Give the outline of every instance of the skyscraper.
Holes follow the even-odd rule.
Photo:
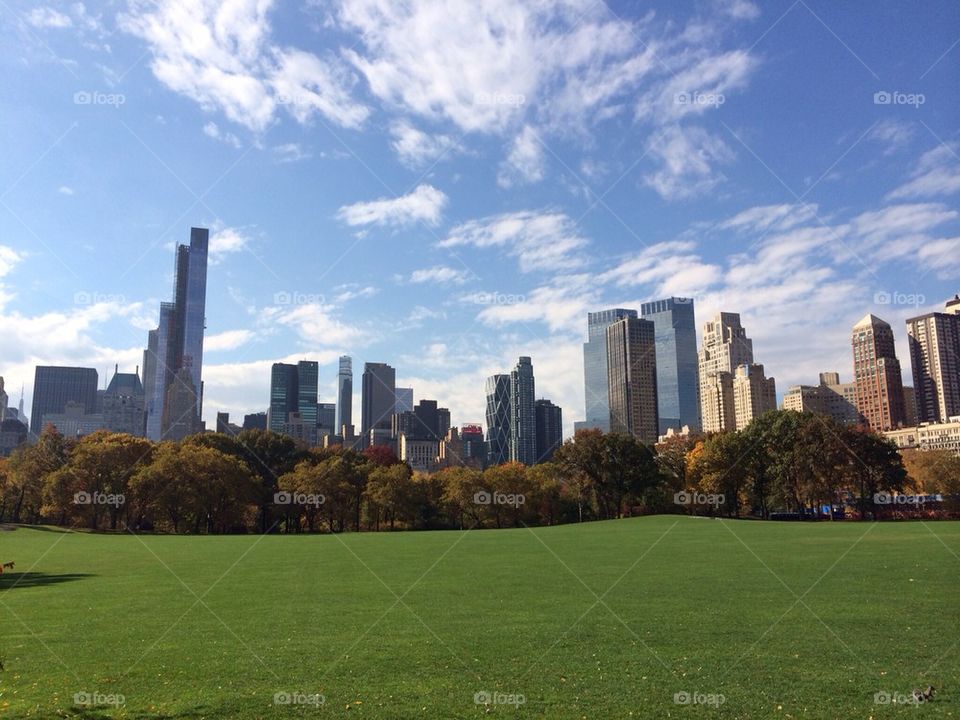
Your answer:
[[[631,317],[626,317],[609,325],[606,330],[609,398],[608,402],[610,415],[609,424],[610,431],[629,434],[646,444],[652,445],[657,442],[659,429],[658,414],[656,333],[653,321]]]
[[[38,366],[35,371],[35,376],[30,427],[30,432],[35,435],[39,435],[42,429],[43,415],[48,414],[60,414],[65,412],[68,402],[82,406],[84,414],[95,414],[97,410],[98,373],[95,369],[74,367]]]
[[[365,363],[362,378],[362,404],[361,427],[362,443],[364,447],[377,443],[379,438],[389,437],[391,429],[392,417],[395,411],[396,401],[395,368],[385,363]]]
[[[737,313],[722,312],[704,325],[703,344],[699,354],[699,376],[702,430],[706,432],[717,432],[746,426],[752,418],[776,408],[774,379],[763,376],[763,366],[754,364],[752,340],[748,338]],[[738,381],[737,368],[748,366],[747,370],[741,370]],[[771,388],[774,398],[771,404]]]
[[[869,313],[852,328],[852,345],[854,360],[854,378],[858,411],[871,429],[880,432],[895,429],[905,422],[906,414],[900,365],[895,353],[894,336],[890,324]]]
[[[606,328],[611,324],[625,317],[638,317],[635,310],[615,308],[588,313],[588,341],[583,345],[584,361],[585,421],[577,427],[586,428],[596,428],[605,432],[609,431],[609,410],[606,345]]]
[[[487,464],[492,465],[499,465],[507,462],[510,457],[511,418],[510,375],[504,374],[496,374],[488,378],[486,382],[486,392]]]
[[[0,376],[0,422],[2,422],[5,418],[9,398],[4,389],[4,381],[2,376]]]
[[[294,436],[310,445],[315,445],[317,439],[318,399],[318,363],[314,361],[299,361],[296,365],[281,363],[273,364],[271,372],[270,404],[268,412],[268,425],[270,430],[279,433]]]
[[[656,343],[657,394],[658,402],[659,434],[665,434],[670,427],[679,430],[686,426],[695,431],[700,429],[700,414],[697,339],[693,298],[670,298],[641,304],[640,317],[654,322]]]
[[[945,312],[934,312],[906,320],[910,356],[913,374],[917,416],[919,422],[947,422],[949,418],[960,415],[960,295],[946,304]]]
[[[521,356],[510,377],[510,460],[528,465],[534,465],[537,459],[536,450],[535,383],[531,357]]]
[[[178,245],[176,251],[173,303],[161,303],[158,328],[148,334],[148,345],[144,358],[146,385],[147,436],[152,440],[179,439],[202,429],[202,367],[209,232],[206,228],[191,228],[190,246]],[[178,402],[177,412],[172,411],[167,404],[174,393]],[[189,397],[193,398],[192,408],[186,403]]]
[[[335,434],[341,434],[344,425],[352,426],[352,358],[348,356],[341,356],[339,360],[338,383],[336,406],[336,413]]]
[[[537,463],[547,462],[552,458],[555,451],[562,443],[563,432],[562,427],[562,411],[560,407],[555,405],[548,399],[539,399],[535,401],[536,449]]]

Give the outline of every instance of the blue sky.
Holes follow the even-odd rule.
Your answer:
[[[153,2],[11,4],[0,11],[0,132],[0,371],[12,392],[25,383],[28,407],[35,364],[58,363],[133,370],[161,301],[171,295],[174,243],[188,241],[191,224],[212,227],[214,251],[208,284],[205,417],[265,409],[271,362],[309,358],[321,361],[321,400],[333,401],[337,355],[395,364],[399,383],[451,407],[455,424],[483,418],[483,378],[508,369],[520,354],[533,356],[538,393],[562,405],[568,432],[583,413],[582,354],[586,311],[673,295],[694,296],[699,325],[720,309],[741,313],[757,358],[777,380],[778,394],[829,369],[851,379],[849,329],[869,311],[893,324],[907,383],[911,382],[903,321],[960,291],[960,101],[960,7],[955,3],[706,0],[688,3],[513,2],[445,3],[354,0],[297,4],[256,0]]]

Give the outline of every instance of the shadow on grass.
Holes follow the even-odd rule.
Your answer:
[[[0,575],[0,591],[4,591],[19,588],[36,587],[56,584],[78,580],[94,576],[88,573],[75,573],[53,574],[38,572],[11,572],[7,571]]]
[[[154,711],[124,711],[121,716],[126,720],[185,720],[218,717],[212,713],[214,709],[203,705],[182,710],[172,714]],[[84,720],[111,720],[118,717],[116,710],[105,708],[88,708],[72,707],[66,717],[77,718]]]

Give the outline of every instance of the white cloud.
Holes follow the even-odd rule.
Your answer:
[[[349,76],[335,58],[323,59],[301,50],[277,47],[270,42],[270,27],[267,17],[273,0],[232,0],[228,2],[164,0],[154,3],[132,0],[130,11],[118,18],[119,28],[144,40],[152,56],[151,69],[158,80],[172,90],[192,99],[208,110],[220,110],[232,121],[256,131],[266,130],[281,106],[300,122],[306,122],[316,113],[341,126],[358,127],[369,111],[349,97]]]
[[[508,188],[517,183],[533,183],[542,180],[544,175],[544,151],[536,132],[531,126],[526,125],[514,139],[509,153],[505,161],[501,165],[497,180],[500,186]]]
[[[333,305],[318,303],[308,303],[292,307],[273,306],[264,309],[261,314],[261,321],[264,326],[272,326],[279,325],[291,328],[297,333],[301,341],[312,347],[347,349],[366,340],[366,333],[360,329],[343,323],[338,317]]]
[[[749,0],[719,0],[720,9],[731,17],[737,20],[753,20],[759,17],[761,13],[759,9],[754,3]]]
[[[63,185],[58,188],[58,193],[65,195],[70,196],[74,195],[74,191],[70,186]]]
[[[914,134],[914,125],[908,122],[891,119],[886,119],[877,123],[868,135],[868,139],[875,141],[884,146],[884,155],[890,155],[896,152],[906,145],[912,138]]]
[[[446,248],[472,246],[480,248],[503,248],[512,256],[518,258],[521,272],[538,270],[564,270],[579,267],[585,262],[578,252],[587,245],[587,240],[580,235],[574,222],[564,213],[552,211],[543,212],[520,211],[492,216],[463,223],[451,229],[447,237],[438,246]]]
[[[960,190],[960,142],[951,144],[943,144],[923,154],[910,174],[910,180],[890,193],[887,197],[896,199],[909,198],[932,197],[954,194]]]
[[[543,322],[553,332],[564,330],[576,332],[582,328],[586,314],[596,302],[599,296],[599,285],[592,276],[583,274],[557,277],[550,285],[535,288],[526,294],[513,296],[508,294],[494,293],[488,295],[493,301],[479,312],[478,319],[487,325],[498,326],[515,323]],[[496,301],[502,297],[504,301]]]
[[[236,135],[231,132],[222,132],[215,122],[209,120],[203,127],[204,134],[211,138],[224,142],[238,149],[242,147],[242,143]]]
[[[367,298],[376,295],[378,291],[374,286],[361,286],[356,284],[340,285],[334,289],[337,293],[332,301],[337,304],[343,304],[357,298]]]
[[[311,153],[303,149],[299,143],[284,143],[273,148],[274,154],[278,162],[284,163],[293,162],[297,162],[301,160],[308,159],[312,156]]]
[[[220,263],[228,254],[240,252],[248,246],[250,239],[243,230],[238,228],[225,227],[214,231],[210,239],[209,250],[210,260],[212,264]]]
[[[647,145],[647,153],[660,163],[660,168],[651,174],[644,175],[644,182],[667,200],[684,199],[707,192],[723,180],[724,176],[715,169],[716,165],[728,163],[733,160],[734,155],[727,145],[719,138],[698,127],[682,128],[676,125],[665,128],[650,138]]]
[[[472,273],[467,270],[459,270],[446,266],[434,266],[434,267],[416,270],[411,274],[409,279],[411,283],[421,284],[428,283],[441,285],[446,284],[455,284],[460,285],[465,283],[472,277]]]
[[[205,351],[214,352],[232,350],[244,345],[256,336],[252,331],[244,329],[226,331],[212,335],[207,335],[204,339],[204,347]]]
[[[439,134],[430,135],[416,128],[406,120],[400,120],[391,124],[390,133],[393,138],[392,146],[401,162],[406,165],[413,167],[421,166],[438,160],[445,156],[449,156],[461,149],[459,143],[449,135]]]
[[[818,206],[812,203],[800,203],[798,204],[786,204],[752,207],[717,225],[718,229],[732,229],[742,232],[764,233],[772,231],[784,231],[803,223],[811,222],[817,216]]]
[[[372,201],[360,202],[342,207],[338,210],[337,217],[350,226],[358,226],[371,224],[400,226],[422,221],[429,225],[436,225],[447,202],[447,196],[441,191],[429,184],[421,184],[409,194],[391,199],[385,198]]]
[[[17,264],[23,259],[24,254],[4,245],[0,245],[0,279],[8,274],[13,268]]]
[[[39,28],[54,28],[61,29],[70,27],[74,24],[69,16],[49,7],[37,7],[30,11],[27,16],[27,21],[33,26]]]
[[[619,287],[648,286],[651,290],[651,296],[670,296],[691,297],[703,294],[721,278],[720,266],[704,262],[696,252],[696,243],[692,241],[675,241],[655,244],[630,257],[624,259],[619,264],[598,276],[602,282],[609,282]]]

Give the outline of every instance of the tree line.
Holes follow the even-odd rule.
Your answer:
[[[550,462],[528,467],[514,462],[489,468],[449,467],[430,474],[413,472],[382,445],[364,450],[307,448],[288,437],[268,431],[248,430],[235,435],[202,433],[178,442],[154,442],[125,434],[100,431],[78,439],[67,439],[49,425],[35,444],[19,447],[8,459],[0,459],[0,522],[43,523],[100,530],[210,534],[250,532],[335,532],[549,525],[669,512],[735,517],[819,516],[825,507],[830,519],[842,509],[849,517],[872,518],[902,514],[905,508],[882,499],[907,493],[945,494],[939,512],[957,513],[956,498],[960,492],[960,458],[945,452],[902,453],[882,436],[807,413],[775,410],[755,420],[742,432],[672,437],[652,448],[629,436],[586,430],[563,443]]]

